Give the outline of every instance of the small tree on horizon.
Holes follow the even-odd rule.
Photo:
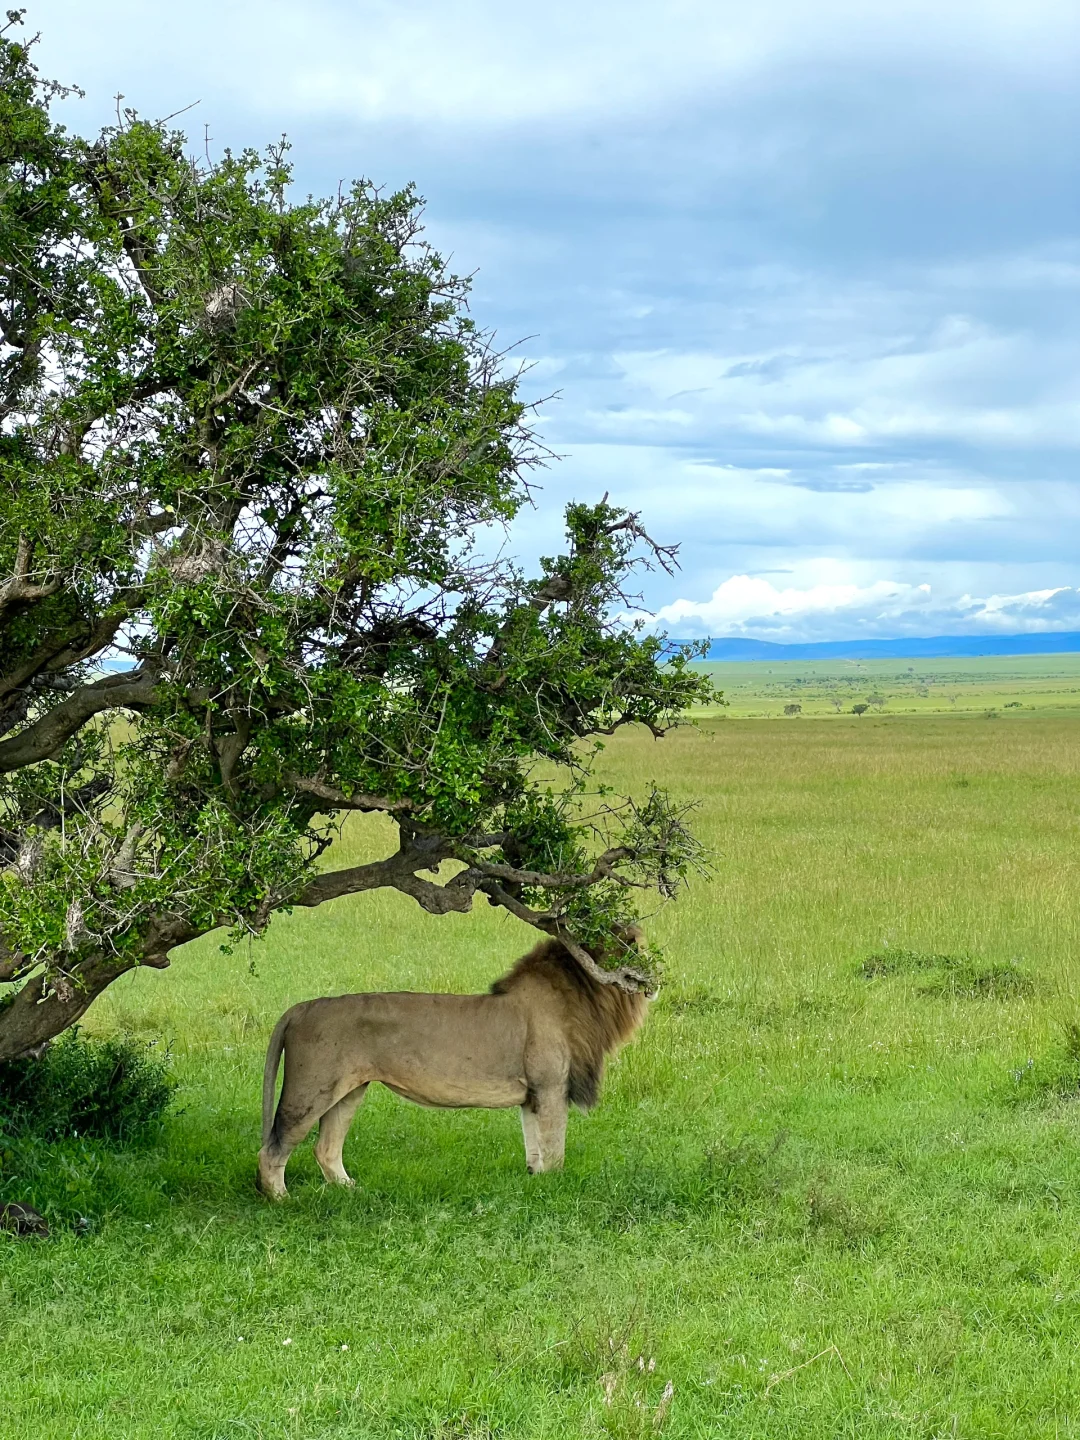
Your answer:
[[[183,135],[125,112],[92,143],[70,135],[49,116],[58,87],[40,78],[9,17],[0,45],[0,977],[0,1060],[35,1049],[76,1021],[114,978],[138,965],[165,967],[174,948],[215,928],[259,935],[274,912],[391,885],[434,914],[468,910],[478,895],[565,944],[599,979],[631,988],[651,984],[650,959],[627,948],[642,894],[671,896],[700,856],[684,812],[653,786],[637,798],[610,796],[589,777],[599,738],[636,723],[659,735],[711,688],[682,650],[615,624],[637,566],[673,566],[674,550],[652,542],[637,516],[608,503],[567,507],[567,549],[529,578],[488,541],[530,501],[529,470],[542,459],[515,379],[466,311],[466,286],[421,239],[419,202],[411,189],[386,195],[364,181],[328,200],[293,201],[285,145],[204,162],[191,158]],[[319,864],[349,811],[390,817],[398,839],[382,859],[337,870]]]

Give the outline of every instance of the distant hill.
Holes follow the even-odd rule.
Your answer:
[[[707,659],[717,661],[762,661],[847,659],[932,658],[1050,654],[1080,651],[1080,632],[1045,632],[1036,634],[985,636],[947,636],[882,640],[860,640],[795,644],[783,644],[735,637],[712,640]]]

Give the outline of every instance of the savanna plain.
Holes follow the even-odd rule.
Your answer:
[[[485,989],[531,941],[524,928],[500,913],[430,919],[399,895],[369,894],[275,921],[265,942],[224,954],[213,936],[176,954],[171,968],[122,981],[89,1012],[87,1031],[134,1033],[170,1046],[180,1087],[172,1114],[138,1146],[13,1141],[0,1153],[0,1199],[33,1202],[53,1225],[47,1242],[0,1237],[0,1435],[6,1440],[124,1440],[128,1437],[454,1440],[535,1437],[1043,1437],[1080,1435],[1080,714],[1032,703],[1013,662],[994,680],[996,701],[925,711],[739,718],[739,705],[655,741],[639,732],[615,736],[603,756],[604,777],[622,789],[657,781],[698,804],[697,829],[712,851],[712,873],[648,923],[667,955],[666,981],[638,1040],[611,1065],[600,1108],[571,1120],[564,1173],[525,1176],[517,1112],[428,1112],[373,1086],[345,1149],[355,1191],[325,1189],[307,1145],[290,1167],[291,1201],[272,1207],[253,1190],[261,1066],[267,1034],[283,1008],[302,997],[364,989]],[[334,860],[377,849],[376,829],[349,821]]]

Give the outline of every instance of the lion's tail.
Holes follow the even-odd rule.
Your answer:
[[[262,1143],[264,1147],[269,1143],[273,1130],[277,1074],[285,1042],[285,1035],[292,1012],[287,1012],[278,1022],[270,1038],[264,1068],[262,1106]]]

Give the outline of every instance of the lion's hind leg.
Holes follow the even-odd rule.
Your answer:
[[[333,1091],[325,1090],[313,1100],[301,1098],[295,1087],[291,1088],[288,1072],[269,1138],[258,1154],[258,1189],[267,1197],[280,1200],[286,1198],[285,1168],[292,1153],[320,1119]]]
[[[343,1145],[356,1112],[363,1100],[367,1087],[366,1082],[350,1092],[322,1115],[319,1124],[319,1135],[314,1147],[314,1154],[326,1181],[331,1184],[351,1186],[355,1183],[344,1169],[342,1158]]]
[[[258,1189],[269,1198],[280,1200],[286,1199],[285,1168],[294,1149],[304,1140],[319,1116],[316,1108],[299,1118],[283,1117],[280,1108],[270,1138],[259,1152],[257,1180]]]

